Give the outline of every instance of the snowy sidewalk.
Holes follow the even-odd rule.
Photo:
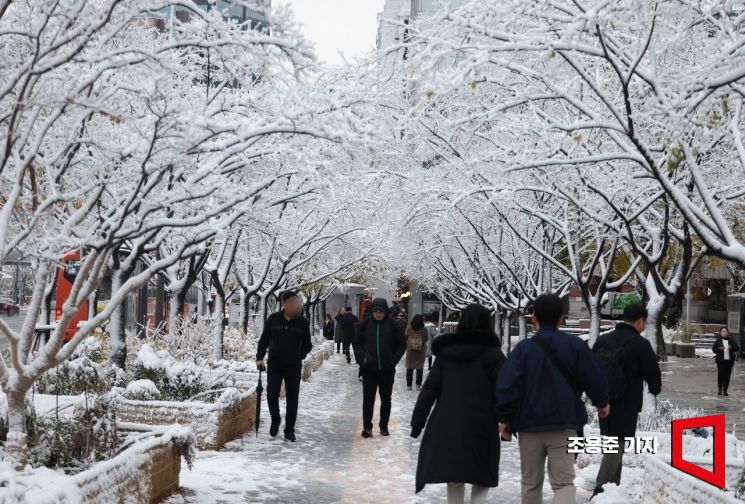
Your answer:
[[[357,366],[347,364],[342,356],[335,354],[301,387],[299,415],[296,429],[298,443],[285,442],[280,434],[275,440],[268,436],[269,417],[265,399],[262,408],[262,423],[258,438],[251,435],[231,443],[221,452],[200,452],[191,473],[184,465],[181,475],[182,493],[169,499],[168,504],[195,503],[354,503],[445,503],[445,485],[429,485],[418,496],[414,496],[414,479],[419,442],[409,437],[409,420],[418,392],[406,390],[404,370],[400,368],[396,377],[389,439],[379,436],[376,428],[373,440],[361,439],[361,384],[357,379]],[[519,461],[516,442],[502,443],[499,487],[491,490],[488,502],[519,503]],[[588,502],[589,494],[578,487],[579,502]],[[545,497],[552,495],[547,479],[544,485]],[[376,427],[379,403],[376,402]]]

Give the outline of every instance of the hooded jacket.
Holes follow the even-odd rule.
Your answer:
[[[498,421],[495,409],[495,384],[500,367],[505,358],[501,350],[499,338],[490,330],[440,335],[432,344],[433,352],[437,357],[418,397],[411,419],[412,435],[417,436],[426,427],[419,453],[416,475],[416,493],[427,484],[455,482],[469,483],[489,487],[497,487],[500,447]]]
[[[405,353],[406,349],[406,340],[400,326],[388,316],[389,312],[387,301],[381,298],[375,298],[369,308],[370,313],[376,309],[382,309],[386,315],[380,322],[373,317],[367,317],[357,325],[353,341],[355,359],[358,365],[366,369],[381,371],[394,369]]]

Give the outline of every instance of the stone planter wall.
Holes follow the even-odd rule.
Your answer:
[[[676,356],[683,358],[695,358],[695,345],[693,344],[675,343],[675,352]]]
[[[632,502],[665,504],[674,503],[706,504],[710,503],[733,504],[743,502],[734,498],[731,493],[725,492],[713,486],[703,482],[674,468],[666,461],[657,456],[648,455],[642,460],[646,477],[641,480],[641,485],[632,492],[635,498]]]
[[[190,426],[196,438],[197,447],[201,450],[216,450],[221,448],[224,444],[245,434],[254,425],[256,408],[256,393],[254,388],[243,393],[237,407],[231,408],[225,405],[200,402],[141,401],[121,399],[118,408],[118,416],[121,421],[135,424],[156,425],[182,424]]]
[[[323,362],[331,357],[334,353],[334,343],[331,341],[325,341],[318,345],[318,350],[309,355],[303,363],[303,367],[301,377],[303,381],[308,381],[312,374],[322,366]]]
[[[192,442],[190,430],[183,428],[171,428],[158,436],[150,438],[124,451],[110,460],[96,464],[93,468],[70,477],[80,489],[80,502],[84,504],[128,504],[133,502],[154,504],[162,501],[178,488],[182,454],[186,443]]]
[[[669,356],[675,356],[676,354],[676,344],[677,343],[674,342],[670,343],[665,343],[666,350],[666,354]]]

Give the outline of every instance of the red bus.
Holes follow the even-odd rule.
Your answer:
[[[81,264],[81,257],[79,252],[73,252],[63,256],[62,265],[58,268],[56,290],[55,320],[58,321],[62,318],[62,308],[69,296],[74,282],[79,272]],[[80,322],[88,319],[89,307],[89,302],[87,298],[81,305],[78,311],[73,318],[65,332],[64,337],[64,341],[70,341],[76,332]]]

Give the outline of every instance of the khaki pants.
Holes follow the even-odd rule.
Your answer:
[[[518,435],[522,478],[522,504],[543,504],[542,490],[544,479],[544,469],[548,457],[548,475],[550,484],[554,493],[553,504],[574,504],[576,500],[576,489],[573,482],[575,474],[574,467],[575,458],[574,454],[567,453],[568,443],[568,437],[577,435],[576,430],[569,430],[538,432],[522,432]]]

